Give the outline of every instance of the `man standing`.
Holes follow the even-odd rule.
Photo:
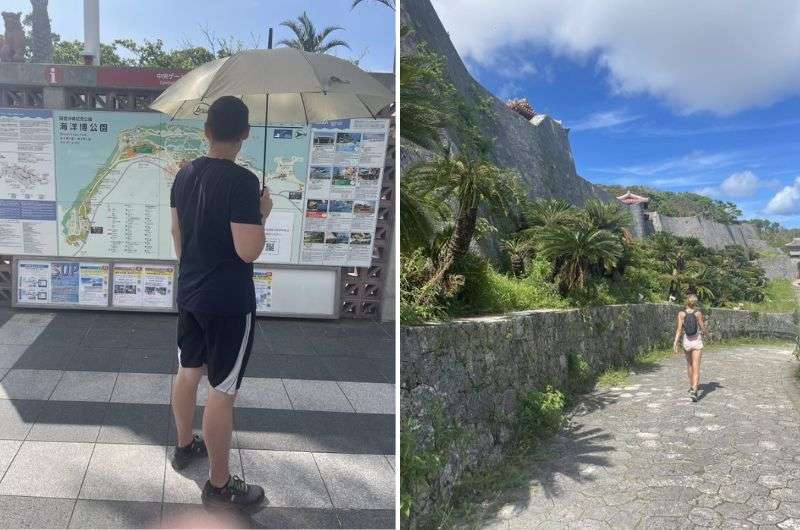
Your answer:
[[[229,456],[233,424],[233,404],[249,358],[253,338],[255,303],[252,263],[264,248],[264,224],[273,206],[267,189],[260,191],[259,180],[253,173],[235,163],[236,157],[249,133],[248,109],[239,98],[226,96],[218,99],[209,106],[204,132],[210,143],[208,154],[193,161],[177,173],[171,192],[172,234],[179,266],[177,302],[179,311],[177,340],[179,366],[173,389],[172,404],[177,430],[177,443],[172,463],[175,469],[183,469],[195,458],[209,457],[209,476],[202,493],[203,504],[210,507],[253,507],[262,502],[265,490],[229,474]],[[196,405],[196,394],[205,364],[210,389],[201,425],[205,440],[192,433],[192,422]]]

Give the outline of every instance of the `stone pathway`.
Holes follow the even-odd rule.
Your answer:
[[[168,464],[175,437],[170,405],[171,385],[176,368],[174,316],[123,313],[14,311],[0,308],[0,528],[138,528],[182,525],[182,517],[208,518],[200,506],[200,490],[208,474],[207,462],[197,462],[179,473]],[[395,528],[394,327],[374,322],[258,319],[253,350],[235,411],[235,429],[231,459],[232,472],[264,486],[269,504],[250,519],[224,524],[258,528]],[[196,422],[199,429],[206,392],[200,391]]]
[[[630,376],[629,386],[596,391],[586,397],[567,427],[551,446],[552,459],[533,467],[531,487],[508,493],[498,509],[483,521],[482,527],[504,529],[531,528],[800,528],[800,395],[794,373],[797,363],[789,346],[765,345],[705,351],[701,374],[703,393],[699,403],[689,401],[684,356],[671,357],[653,371]]]

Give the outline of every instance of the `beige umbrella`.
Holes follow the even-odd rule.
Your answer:
[[[151,108],[175,118],[199,119],[205,116],[208,106],[219,97],[230,95],[240,97],[249,108],[251,125],[288,124],[308,124],[348,118],[373,118],[395,100],[392,93],[373,77],[349,62],[329,55],[301,51],[293,48],[286,47],[277,49],[244,51],[228,57],[208,62],[187,73],[165,91],[151,104]],[[264,156],[266,160],[266,131],[264,137]]]

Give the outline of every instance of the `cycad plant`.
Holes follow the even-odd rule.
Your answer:
[[[618,237],[604,229],[598,229],[587,223],[578,222],[569,224],[549,224],[538,232],[538,253],[555,264],[556,282],[563,291],[571,291],[576,288],[581,289],[585,287],[593,266],[598,266],[604,263],[614,265],[622,257],[623,247]]]
[[[432,190],[432,197],[442,203],[449,202],[453,205],[454,214],[452,233],[450,238],[439,254],[437,262],[437,268],[429,283],[438,283],[467,253],[475,233],[480,208],[486,214],[507,215],[511,205],[516,203],[521,195],[521,188],[516,173],[503,170],[483,160],[460,157],[454,158],[440,157],[433,162],[421,164],[411,169],[406,175],[419,187]]]
[[[633,241],[633,239],[628,227],[632,224],[632,218],[630,212],[617,203],[605,203],[596,199],[591,199],[586,202],[584,209],[585,214],[592,225],[599,229],[607,230],[613,234],[618,235],[627,242]]]
[[[404,177],[400,183],[400,239],[402,252],[409,252],[419,248],[429,250],[436,237],[438,226],[447,218],[450,211],[448,204],[433,197],[432,189],[421,187],[412,177]]]
[[[533,250],[534,246],[531,240],[524,238],[514,238],[502,240],[502,247],[508,255],[509,258],[511,271],[514,276],[519,277],[524,273],[525,265]]]
[[[322,53],[326,53],[334,48],[343,47],[350,49],[349,45],[345,40],[335,39],[325,41],[334,31],[343,30],[343,28],[338,26],[332,26],[326,27],[318,34],[316,28],[309,18],[305,11],[295,20],[286,20],[280,23],[280,25],[288,28],[294,33],[295,38],[291,39],[282,39],[278,44],[309,52]]]
[[[529,202],[524,211],[525,221],[531,226],[545,226],[552,223],[561,221],[570,216],[574,216],[577,211],[573,205],[564,199],[540,199]]]

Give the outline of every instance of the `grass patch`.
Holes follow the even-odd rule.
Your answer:
[[[754,311],[772,313],[784,313],[794,311],[797,303],[795,291],[790,280],[781,279],[779,280],[770,280],[765,287],[765,296],[763,301],[758,303],[752,302],[743,302],[740,306],[744,309]]]

